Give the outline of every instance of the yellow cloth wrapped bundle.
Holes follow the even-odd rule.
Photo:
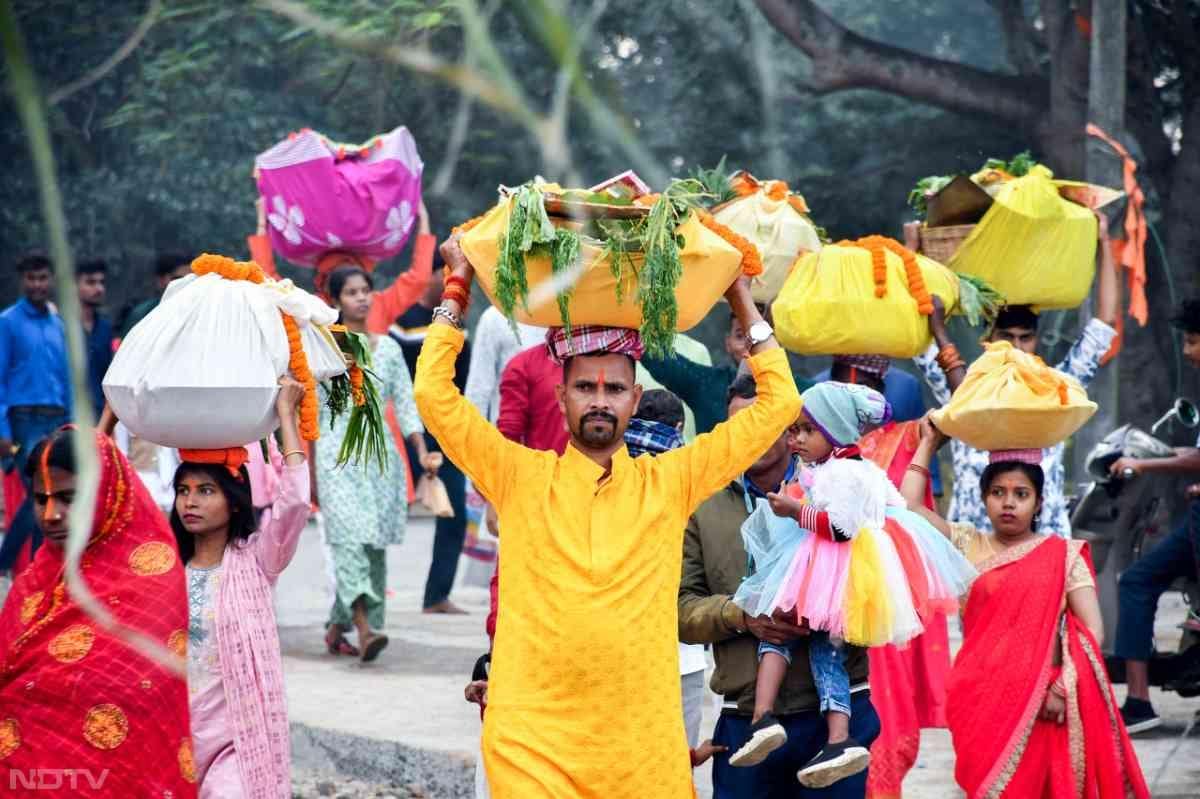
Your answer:
[[[707,228],[692,214],[676,230],[685,243],[679,252],[683,271],[676,288],[678,312],[677,329],[683,332],[698,324],[723,295],[741,271],[742,254],[718,235]],[[596,241],[584,238],[581,248],[582,271],[569,302],[568,314],[572,324],[589,324],[638,329],[643,321],[637,297],[636,275],[627,267],[621,277],[621,302],[618,302],[618,284],[608,259],[602,257],[602,247]],[[463,252],[474,267],[479,283],[492,302],[499,307],[495,294],[495,274],[501,239],[508,227],[511,199],[499,204],[463,234],[460,242]],[[546,327],[563,325],[554,292],[545,285],[552,277],[550,258],[529,256],[525,261],[530,294],[528,311],[518,302],[513,314],[518,322]],[[630,254],[635,270],[642,266],[642,254]],[[573,223],[555,218],[555,226]]]
[[[958,279],[950,270],[935,261],[903,249],[898,243],[882,237],[869,237],[858,242],[840,242],[804,256],[796,263],[773,306],[776,333],[783,347],[802,355],[872,353],[907,359],[924,352],[931,340],[927,316],[933,311],[927,295],[938,295],[949,313],[957,306],[959,295]]]
[[[1087,296],[1094,278],[1097,237],[1097,221],[1092,211],[1061,196],[1049,170],[1036,165],[1027,175],[1001,184],[995,192],[993,204],[946,265],[954,271],[981,278],[1004,297],[1009,304],[1032,304],[1041,309],[1070,308],[1078,306]]]
[[[752,279],[752,293],[756,302],[770,303],[778,295],[792,266],[801,254],[819,251],[822,244],[814,224],[792,204],[792,200],[801,198],[788,196],[785,189],[781,196],[773,196],[768,182],[750,194],[726,204],[715,211],[714,215],[717,221],[749,240],[760,252],[764,272]]]
[[[932,412],[932,422],[944,433],[980,450],[1036,449],[1050,447],[1066,439],[1087,422],[1098,408],[1077,380],[1048,366],[1038,357],[1013,348],[1007,341],[987,344],[984,354],[971,365],[964,381],[946,406]]]

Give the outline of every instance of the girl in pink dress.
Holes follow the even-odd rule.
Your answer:
[[[174,478],[176,499],[170,520],[187,573],[189,622],[187,647],[189,694],[196,769],[201,799],[284,799],[291,796],[289,736],[280,651],[273,602],[273,586],[294,555],[311,506],[309,473],[298,428],[298,405],[305,388],[285,376],[275,405],[281,424],[283,465],[275,501],[258,515],[251,498],[251,482],[245,466],[248,455],[245,446],[221,450],[180,450],[182,462]]]

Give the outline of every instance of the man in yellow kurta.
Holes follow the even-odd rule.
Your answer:
[[[785,356],[754,306],[747,281],[742,278],[725,295],[754,342],[749,365],[759,387],[756,403],[691,444],[654,459],[629,457],[622,436],[642,392],[634,383],[634,363],[627,353],[576,353],[564,361],[563,383],[557,389],[572,438],[564,455],[532,450],[507,440],[460,395],[453,382],[455,359],[462,346],[460,293],[449,288],[425,341],[416,369],[415,396],[420,415],[443,449],[498,511],[504,545],[499,584],[501,597],[483,736],[483,754],[492,795],[499,799],[685,799],[694,795],[679,686],[677,605],[683,534],[689,514],[753,463],[798,416],[801,403]],[[453,238],[443,246],[443,256],[468,290],[474,272]]]

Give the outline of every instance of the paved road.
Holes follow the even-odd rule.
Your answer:
[[[348,734],[401,745],[430,753],[449,770],[475,758],[480,721],[474,707],[463,702],[462,691],[476,657],[487,648],[483,624],[488,596],[484,588],[463,588],[455,593],[455,600],[472,612],[467,616],[425,616],[419,610],[430,557],[433,524],[426,518],[412,521],[405,544],[389,549],[389,598],[387,628],[392,643],[377,663],[364,666],[350,659],[325,655],[321,631],[332,596],[318,530],[312,525],[305,531],[297,557],[280,582],[277,600],[291,720],[319,733]],[[1179,737],[1200,706],[1200,701],[1157,694],[1154,703],[1168,723],[1155,737],[1136,739],[1138,754],[1157,798],[1200,797],[1200,730],[1185,741]],[[904,784],[908,799],[949,799],[963,795],[953,786],[953,756],[946,731],[924,731],[920,760]],[[1164,598],[1157,630],[1160,649],[1175,643],[1183,605],[1176,594]],[[710,796],[707,769],[696,772],[700,797]],[[715,721],[715,706],[706,706],[705,729],[710,732]],[[427,797],[460,795],[428,785]],[[311,747],[302,747],[296,758],[306,768]],[[404,754],[379,754],[404,759]]]

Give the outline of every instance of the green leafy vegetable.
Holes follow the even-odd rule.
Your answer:
[[[1004,297],[987,283],[978,277],[959,273],[955,273],[959,279],[959,295],[958,310],[972,326],[978,326],[982,323],[990,326],[1005,303]]]
[[[346,352],[363,372],[362,390],[364,402],[360,405],[353,405],[353,388],[348,374],[339,375],[324,384],[327,394],[327,406],[335,418],[349,408],[348,426],[340,447],[336,465],[341,466],[351,461],[358,464],[364,461],[376,461],[381,475],[387,471],[388,447],[384,425],[383,406],[377,386],[379,378],[371,371],[372,359],[369,342],[366,336],[350,331],[344,331],[344,344]],[[341,411],[335,411],[335,402],[340,405]],[[343,399],[334,400],[339,394]]]
[[[679,252],[684,243],[675,231],[694,208],[712,204],[716,196],[699,178],[672,181],[651,208],[647,216],[633,219],[591,219],[584,224],[584,235],[601,245],[601,258],[607,258],[617,283],[616,300],[623,303],[627,280],[634,283],[643,318],[641,332],[646,349],[654,355],[672,352],[677,320],[676,288],[683,271]],[[525,260],[530,255],[548,257],[555,277],[576,268],[582,247],[581,234],[566,228],[555,229],[546,212],[542,190],[531,183],[520,187],[512,197],[508,226],[500,241],[500,253],[496,269],[495,292],[500,309],[515,325],[513,313],[519,302],[524,306],[529,292]],[[572,289],[568,287],[557,291],[557,304],[564,327],[570,329],[569,306]],[[645,258],[639,269],[632,256],[640,251]]]
[[[705,192],[711,196],[710,206],[716,206],[734,199],[738,196],[733,188],[726,165],[727,157],[723,156],[716,166],[710,169],[699,167],[694,168],[691,173],[690,178],[700,184]]]
[[[1030,150],[1026,150],[1013,157],[1010,161],[994,158],[989,158],[984,165],[984,169],[995,169],[1000,170],[1014,177],[1024,177],[1037,163]]]
[[[579,236],[575,231],[560,227],[556,232],[551,248],[550,257],[552,272],[556,276],[566,273],[575,268],[580,258],[581,244]],[[562,322],[566,332],[569,336],[571,329],[571,324],[569,316],[569,304],[573,290],[573,286],[559,291],[556,298]]]
[[[926,176],[919,180],[909,194],[907,200],[908,204],[922,217],[926,216],[928,212],[927,205],[927,197],[934,195],[951,182],[954,176],[950,175]]]

